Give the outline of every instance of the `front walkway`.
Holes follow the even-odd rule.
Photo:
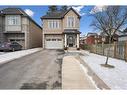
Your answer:
[[[62,89],[96,89],[96,87],[91,79],[87,74],[87,68],[86,70],[82,64],[80,64],[80,62],[73,56],[66,56],[63,58],[62,71]]]

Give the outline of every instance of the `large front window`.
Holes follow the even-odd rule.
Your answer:
[[[16,16],[12,15],[14,16],[8,16],[7,21],[8,25],[20,25],[20,16]]]
[[[60,24],[58,20],[49,20],[48,23],[48,27],[51,29],[56,29],[60,28]]]
[[[71,28],[75,26],[75,24],[74,17],[68,17],[67,20],[67,27]]]
[[[5,30],[6,32],[9,31],[13,31],[11,32],[17,31],[21,31],[21,16],[19,15],[6,15],[5,18]]]

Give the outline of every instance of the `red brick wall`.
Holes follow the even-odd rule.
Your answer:
[[[89,36],[88,38],[87,36],[86,43],[86,44],[91,45],[91,44],[95,44],[95,40],[94,36]]]

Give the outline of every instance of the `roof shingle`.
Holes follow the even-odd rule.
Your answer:
[[[60,19],[64,17],[70,10],[74,11],[78,16],[80,19],[81,16],[72,8],[67,9],[69,10],[64,11],[60,11],[50,12],[40,18],[43,19]]]

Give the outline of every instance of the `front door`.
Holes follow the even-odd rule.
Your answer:
[[[74,40],[73,36],[69,36],[68,39],[68,45],[69,47],[73,47],[74,45]]]

